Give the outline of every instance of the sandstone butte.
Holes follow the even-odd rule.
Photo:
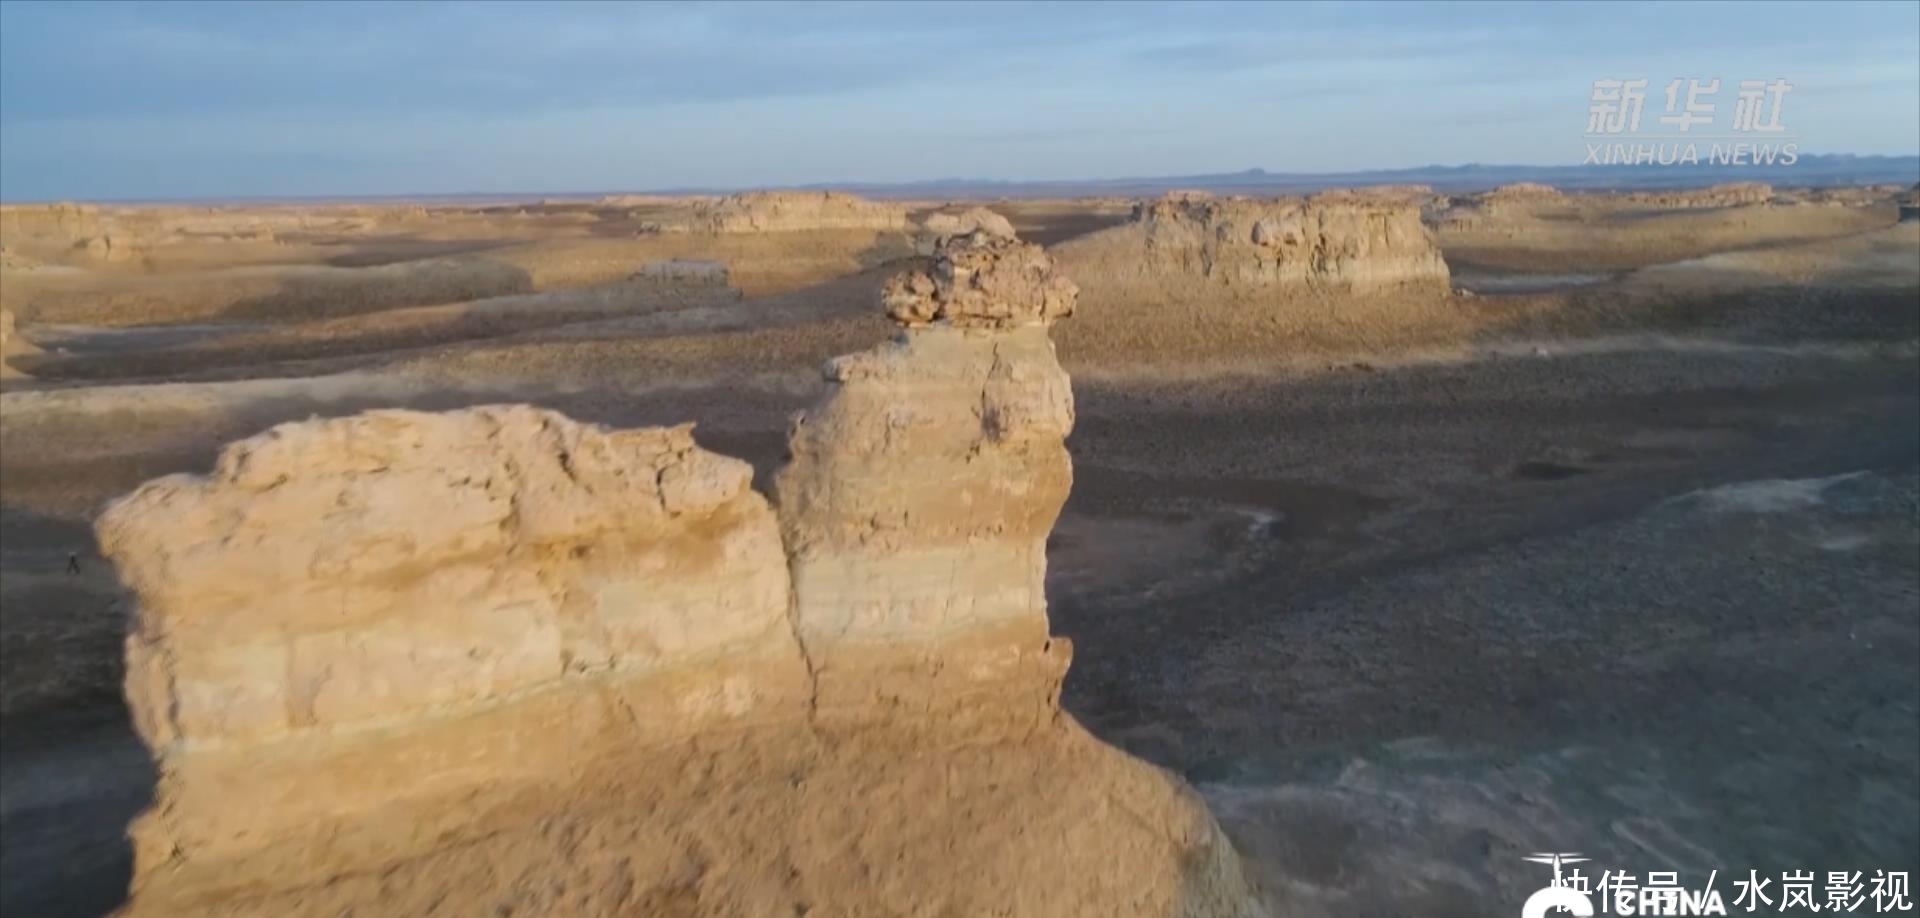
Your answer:
[[[1129,222],[1063,243],[1056,251],[1072,273],[1097,285],[1102,299],[1124,299],[1137,289],[1194,289],[1195,285],[1282,296],[1326,292],[1361,295],[1415,288],[1445,293],[1449,283],[1448,267],[1421,220],[1421,200],[1399,193],[1330,192],[1303,198],[1218,198],[1201,193],[1177,193],[1137,205]]]
[[[660,221],[653,227],[659,231],[716,234],[798,231],[845,230],[903,231],[913,229],[906,208],[899,205],[868,200],[841,192],[762,191],[742,193],[710,201],[695,201],[684,215]]]
[[[889,285],[884,308],[903,326],[889,342],[830,362],[825,396],[792,424],[790,455],[768,499],[753,490],[749,465],[699,448],[688,427],[612,431],[523,405],[434,413],[391,411],[287,424],[225,448],[210,475],[155,479],[110,506],[97,524],[101,543],[138,599],[127,651],[126,698],[160,772],[155,802],[131,827],[136,863],[126,915],[305,916],[429,915],[1240,916],[1261,913],[1235,853],[1198,796],[1174,776],[1099,742],[1057,704],[1070,646],[1049,634],[1044,595],[1045,542],[1071,486],[1072,393],[1047,327],[1072,311],[1075,292],[1038,247],[985,231],[945,239],[929,266]]]

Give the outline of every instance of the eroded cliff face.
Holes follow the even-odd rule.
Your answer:
[[[687,428],[608,431],[520,405],[435,414],[388,412],[286,425],[227,448],[210,475],[159,478],[112,505],[99,522],[101,543],[139,599],[128,651],[127,697],[162,772],[154,806],[137,821],[133,915],[690,914],[1242,916],[1258,910],[1231,847],[1191,789],[1089,736],[1056,706],[1069,648],[1047,632],[1044,542],[1070,487],[1071,394],[1046,328],[1073,308],[1073,290],[1037,247],[980,232],[944,241],[930,266],[889,286],[885,306],[904,326],[894,340],[830,364],[828,393],[793,425],[790,463],[777,477],[778,510],[753,491],[746,464],[699,449]]]
[[[1449,277],[1447,267],[1421,220],[1420,202],[1402,195],[1334,192],[1305,198],[1253,199],[1174,194],[1136,207],[1132,222],[1061,245],[1061,262],[1076,276],[1103,286],[1195,284],[1274,293],[1366,294],[1413,288],[1445,291]]]

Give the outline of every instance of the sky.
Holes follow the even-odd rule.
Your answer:
[[[222,198],[268,196],[579,192],[970,178],[1044,181],[1242,171],[1323,172],[1445,164],[1579,164],[1594,80],[1648,78],[1647,120],[1663,111],[1662,87],[1672,79],[1721,79],[1724,118],[1739,80],[1788,80],[1781,116],[1804,152],[1920,153],[1920,2],[1783,4],[1471,3],[1304,4],[1204,3],[672,3],[0,2],[0,200]]]

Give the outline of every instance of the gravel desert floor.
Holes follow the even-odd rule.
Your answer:
[[[1183,776],[1201,791],[1280,915],[1509,915],[1547,875],[1524,854],[1579,850],[1603,869],[1686,872],[1915,869],[1920,855],[1920,222],[1897,223],[1887,202],[1632,202],[1594,194],[1519,205],[1495,196],[1428,216],[1455,283],[1440,295],[1271,306],[1230,289],[1124,302],[1074,262],[1129,217],[1126,201],[995,203],[1023,237],[1053,247],[1085,293],[1056,338],[1077,399],[1073,492],[1048,547],[1052,629],[1075,642],[1063,703],[1097,736]],[[0,294],[27,345],[0,395],[0,725],[5,858],[0,911],[51,916],[102,914],[124,901],[131,859],[124,826],[151,798],[154,775],[120,698],[126,599],[90,528],[103,502],[156,475],[207,469],[220,445],[286,420],[394,406],[432,409],[524,401],[616,427],[694,420],[702,446],[752,461],[761,483],[781,459],[789,415],[815,397],[823,361],[888,334],[876,302],[889,265],[915,256],[911,236],[850,229],[727,235],[651,231],[675,206],[558,203],[515,208],[250,214],[245,227],[155,235],[138,264],[61,262],[67,247],[15,245]],[[627,275],[673,258],[724,263],[724,283]]]

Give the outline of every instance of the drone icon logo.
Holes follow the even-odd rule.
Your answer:
[[[1565,865],[1589,861],[1577,853],[1537,853],[1524,857],[1526,861],[1550,865],[1553,870],[1553,885],[1542,888],[1529,897],[1523,907],[1522,918],[1545,918],[1551,911],[1564,911],[1580,918],[1589,918],[1595,914],[1591,901],[1587,895],[1567,884],[1562,874]]]

